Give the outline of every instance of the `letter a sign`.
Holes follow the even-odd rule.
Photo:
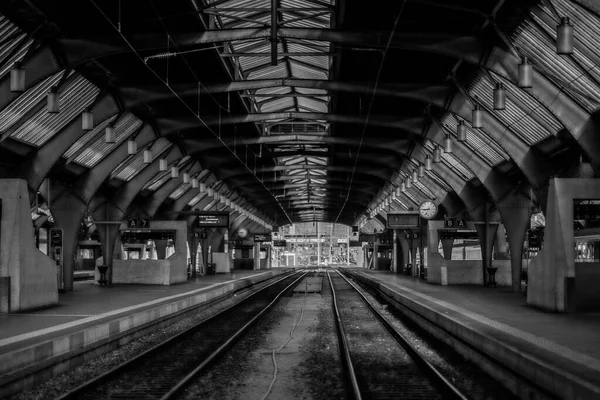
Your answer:
[[[467,222],[466,218],[457,218],[457,228],[461,229],[462,228],[466,228],[467,226]]]

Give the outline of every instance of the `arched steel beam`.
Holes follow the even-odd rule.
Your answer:
[[[311,79],[266,79],[262,80],[249,80],[219,83],[206,83],[200,91],[201,95],[217,93],[225,93],[241,91],[250,91],[267,88],[280,87],[286,87],[318,89],[330,91],[353,93],[371,93],[374,88],[374,82],[346,82]],[[426,102],[445,99],[452,89],[447,85],[440,85],[386,82],[379,82],[375,96],[387,96],[411,99]],[[164,86],[153,86],[151,87],[120,87],[118,91],[126,108],[130,108],[157,101],[173,98],[173,92]],[[170,87],[181,97],[197,97],[199,92],[197,82],[188,84],[176,84]]]
[[[161,129],[162,135],[166,135],[191,129],[196,129],[208,126],[231,125],[237,125],[247,123],[253,123],[276,120],[283,120],[292,119],[308,121],[322,121],[351,124],[365,124],[366,117],[351,115],[345,115],[326,113],[302,112],[275,112],[271,113],[255,113],[239,115],[233,115],[221,116],[217,115],[201,116],[202,122],[195,118],[182,118],[172,119],[162,118],[157,120],[157,124]],[[411,136],[419,134],[423,123],[423,118],[405,118],[401,119],[396,115],[370,115],[368,122],[369,126],[392,128],[407,133]]]
[[[395,32],[391,36],[389,31],[346,31],[330,29],[310,28],[288,28],[282,27],[278,29],[278,38],[304,39],[354,45],[358,47],[373,48],[385,48],[389,37],[393,38],[388,46],[395,49],[417,50],[437,53],[477,63],[486,46],[482,40],[474,36],[462,36],[449,33],[440,33],[432,34]],[[57,43],[64,49],[66,61],[70,65],[78,65],[97,58],[131,52],[130,47],[124,43],[120,36],[115,31],[115,35],[109,35],[72,38],[56,38]],[[270,39],[270,29],[258,28],[240,28],[242,29],[212,30],[196,33],[171,35],[171,41],[181,50],[206,44],[254,39]],[[166,51],[166,42],[163,34],[140,34],[132,33],[127,35],[129,43],[139,52],[155,51],[159,53]]]
[[[294,170],[307,170],[316,169],[334,172],[352,172],[353,168],[352,166],[321,166],[312,168],[308,168],[304,165],[300,165],[298,166],[291,166],[280,169],[281,171]],[[387,179],[389,172],[383,169],[369,171],[357,170],[356,174],[376,177],[382,179]],[[227,179],[250,174],[250,172],[246,169],[227,170],[223,172],[220,177],[222,179]],[[285,175],[295,179],[303,178],[300,176]],[[273,172],[267,168],[264,172]],[[328,177],[323,176],[323,180]],[[274,168],[280,168],[279,166]],[[312,178],[318,178],[317,176]]]

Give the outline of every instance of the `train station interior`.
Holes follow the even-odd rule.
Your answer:
[[[520,398],[600,399],[600,152],[600,0],[382,0],[374,3],[344,0],[2,0],[0,12],[0,398],[28,390],[150,331],[150,327],[190,307],[206,306],[305,269],[338,270],[393,303],[435,336],[455,335],[451,346]]]

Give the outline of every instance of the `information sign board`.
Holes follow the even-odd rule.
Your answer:
[[[225,228],[229,228],[229,213],[225,212],[204,212],[199,214],[198,215],[197,222],[197,226],[202,227]]]
[[[440,230],[439,235],[440,239],[478,239],[479,237],[476,230]]]
[[[276,247],[286,247],[287,245],[287,244],[286,240],[274,240],[273,242],[273,246]]]
[[[455,217],[445,217],[444,220],[444,227],[447,228],[456,228],[457,226],[457,222]]]
[[[387,229],[415,229],[420,227],[420,216],[418,211],[408,211],[404,212],[387,213]]]
[[[254,242],[270,242],[271,240],[271,235],[269,234],[254,234]]]

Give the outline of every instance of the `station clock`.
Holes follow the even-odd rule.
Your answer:
[[[240,228],[237,233],[240,238],[244,238],[248,235],[248,231],[244,228]]]
[[[436,204],[432,201],[427,200],[422,203],[419,207],[419,212],[421,216],[425,219],[430,219],[434,218],[437,213],[438,210]]]

